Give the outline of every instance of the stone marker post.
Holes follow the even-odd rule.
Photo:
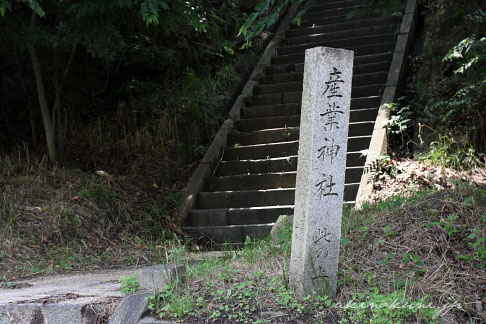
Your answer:
[[[350,110],[353,59],[354,55],[353,51],[323,47],[318,47],[306,50],[305,59],[299,146],[291,254],[290,269],[290,283],[299,298],[312,294],[335,296],[336,289],[341,230],[349,118]]]

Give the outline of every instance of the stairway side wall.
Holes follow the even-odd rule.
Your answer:
[[[367,202],[372,192],[376,171],[377,160],[379,156],[387,153],[388,141],[388,130],[385,128],[388,123],[390,115],[390,110],[386,105],[390,103],[395,102],[399,95],[404,83],[404,70],[406,62],[406,58],[410,50],[414,35],[417,18],[417,0],[408,0],[406,6],[405,11],[400,28],[386,85],[382,97],[368,152],[356,199],[356,208],[362,208],[363,204]]]
[[[239,118],[241,108],[245,106],[245,98],[249,96],[253,95],[253,88],[258,84],[257,80],[263,76],[265,71],[265,67],[270,65],[272,57],[275,56],[278,47],[284,37],[287,28],[299,9],[299,5],[295,3],[289,7],[287,11],[283,16],[275,33],[266,48],[244,87],[241,93],[235,101],[229,113],[230,118],[225,121],[212,142],[203,158],[194,173],[191,177],[184,191],[183,199],[177,210],[175,221],[179,226],[183,226],[187,224],[187,218],[189,211],[191,211],[195,205],[197,194],[203,190],[206,179],[212,175],[224,151],[227,141],[227,136],[233,129],[233,119]]]

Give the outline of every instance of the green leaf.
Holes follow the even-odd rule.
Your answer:
[[[44,11],[40,5],[37,1],[34,1],[30,0],[29,2],[29,6],[35,13],[41,17],[43,17],[45,16],[45,12]]]
[[[295,18],[295,22],[300,28],[302,17],[299,17]]]
[[[349,238],[342,238],[341,241],[341,245],[344,246],[348,245],[351,241]]]
[[[0,15],[3,16],[4,16],[7,9],[10,10],[11,10],[11,3],[9,1],[5,0],[0,0]]]

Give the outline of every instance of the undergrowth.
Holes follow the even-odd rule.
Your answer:
[[[172,223],[171,216],[180,198],[178,191],[161,190],[150,186],[143,188],[120,177],[102,177],[76,169],[60,168],[51,165],[46,159],[27,159],[28,151],[20,152],[17,160],[5,155],[0,156],[2,167],[0,171],[0,255],[0,285],[4,286],[19,279],[48,274],[110,267],[160,261],[165,255],[165,251],[174,239],[175,228]]]
[[[343,220],[343,236],[347,241],[341,260],[341,298],[345,300],[359,292],[375,292],[381,294],[392,294],[403,289],[408,297],[416,301],[426,297],[428,303],[438,309],[443,322],[455,321],[459,323],[483,323],[486,319],[486,311],[477,305],[486,294],[486,289],[481,283],[486,276],[486,190],[480,187],[457,184],[455,189],[432,192],[419,192],[408,199],[398,196],[378,202],[362,211],[350,211]]]
[[[199,323],[203,321],[213,323],[334,323],[340,318],[331,308],[333,303],[328,297],[310,296],[298,302],[288,284],[288,265],[290,254],[291,225],[287,223],[276,238],[258,241],[247,240],[242,250],[226,250],[216,255],[205,256],[196,263],[186,263],[186,278],[178,279],[164,289],[157,292],[149,298],[149,307],[156,317],[181,321],[185,323]],[[180,263],[185,262],[181,253],[181,259],[173,261]]]
[[[484,93],[486,81],[486,37],[484,3],[480,1],[461,2],[448,0],[432,0],[422,2],[421,7],[424,18],[424,30],[423,43],[418,43],[416,51],[420,52],[409,61],[410,69],[415,72],[411,75],[410,104],[416,113],[418,127],[414,130],[418,137],[414,139],[422,152],[422,160],[427,161],[439,166],[451,167],[459,170],[484,167],[486,148],[486,129],[485,125],[486,110]]]
[[[7,286],[22,278],[65,272],[153,262],[158,262],[167,256],[166,251],[173,243],[178,229],[171,220],[182,197],[181,192],[226,115],[225,109],[230,102],[232,91],[237,89],[258,58],[258,53],[249,51],[214,61],[210,64],[184,67],[182,75],[163,75],[157,78],[132,78],[121,85],[117,93],[118,104],[110,107],[106,97],[102,99],[104,106],[99,110],[96,102],[81,109],[72,111],[60,131],[66,140],[61,164],[55,165],[48,162],[41,148],[34,149],[26,142],[8,152],[0,152],[0,256],[0,285]],[[146,52],[138,60],[154,60]]]
[[[273,238],[253,242],[248,239],[241,250],[223,251],[217,255],[198,257],[199,262],[187,262],[185,248],[172,262],[186,263],[187,275],[149,297],[149,306],[155,316],[187,323],[348,323],[483,323],[486,319],[486,312],[481,307],[486,291],[482,283],[486,275],[486,189],[458,183],[453,190],[419,192],[408,198],[397,196],[380,201],[359,211],[348,209],[344,210],[337,299],[321,296],[309,296],[297,299],[289,283],[288,269],[291,241],[291,226],[287,222]]]

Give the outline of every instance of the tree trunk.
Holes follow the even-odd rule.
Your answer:
[[[55,139],[55,131],[51,122],[51,116],[47,102],[45,91],[39,60],[34,47],[32,47],[29,51],[32,63],[35,78],[39,104],[41,110],[45,132],[47,144],[49,158],[52,163],[57,163],[57,153]]]
[[[61,96],[61,92],[66,80],[76,52],[76,45],[74,45],[71,52],[69,59],[62,76],[60,75],[58,70],[59,62],[59,49],[55,49],[55,65],[56,67],[54,84],[55,88],[55,100],[51,114],[47,102],[45,90],[39,59],[33,45],[29,50],[35,77],[37,92],[44,125],[49,157],[52,162],[57,163],[58,161],[58,147],[61,151],[65,143],[62,131]],[[36,13],[32,11],[31,24],[31,28],[34,28],[36,17]],[[56,144],[56,123],[57,125],[57,138],[58,142]]]
[[[53,109],[52,115],[53,119],[53,124],[57,124],[55,128],[57,132],[57,141],[58,155],[62,158],[64,143],[62,116],[61,107],[61,86],[57,80],[55,83],[55,103]]]

